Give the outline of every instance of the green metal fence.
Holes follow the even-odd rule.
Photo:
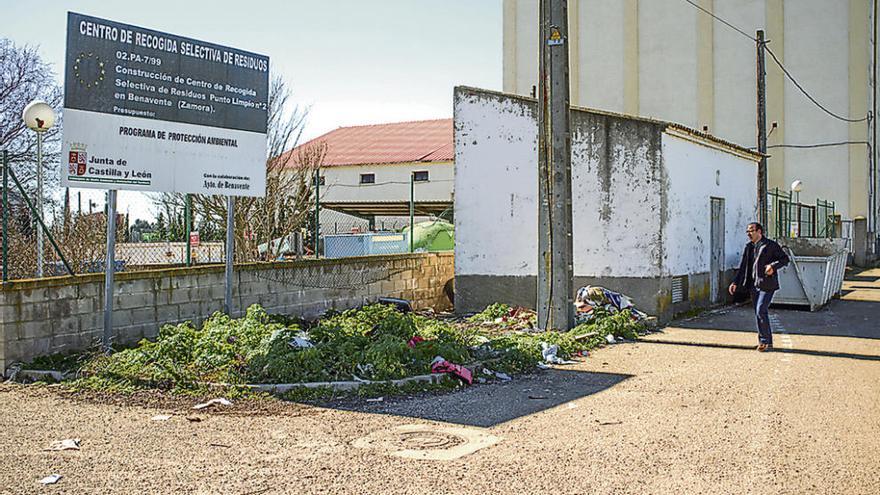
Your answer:
[[[835,202],[819,199],[814,204],[801,203],[791,192],[775,188],[768,192],[767,202],[768,206],[768,218],[767,233],[772,238],[811,237],[838,237],[840,233],[839,225],[840,221],[835,212]]]

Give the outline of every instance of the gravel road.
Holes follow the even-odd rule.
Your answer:
[[[284,403],[244,404],[201,414],[199,423],[187,420],[193,400],[152,398],[108,401],[70,397],[56,387],[0,385],[0,493],[365,493],[485,494],[494,493],[805,494],[876,494],[880,492],[880,338],[875,317],[858,336],[820,335],[828,316],[773,310],[785,333],[777,334],[777,352],[763,353],[752,351],[756,338],[745,310],[738,309],[691,320],[635,343],[617,344],[597,351],[581,363],[500,384],[482,385],[446,395],[318,407]],[[462,428],[497,439],[494,444],[453,460],[420,460],[390,455],[404,447],[460,447],[471,440],[439,433],[422,439],[397,433],[393,428],[412,424]],[[81,438],[81,451],[44,451],[53,440]],[[56,485],[42,486],[37,481],[53,472],[64,476]],[[390,439],[364,448],[359,439],[378,434]],[[867,302],[834,301],[833,312],[844,314],[840,304],[876,304]],[[859,308],[880,316],[880,304]],[[168,421],[151,421],[153,415],[173,413]]]

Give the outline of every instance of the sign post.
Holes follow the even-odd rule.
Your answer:
[[[65,69],[64,126],[63,148],[68,160],[68,170],[61,173],[62,187],[108,189],[108,217],[104,345],[109,348],[112,331],[112,302],[116,190],[214,195],[233,196],[263,197],[266,189],[266,148],[269,57],[225,46],[69,12]],[[227,311],[231,302],[231,287],[227,287]],[[229,265],[227,281],[232,277]]]
[[[105,268],[104,315],[104,325],[102,343],[102,348],[104,352],[109,353],[111,349],[112,331],[113,296],[115,261],[116,204],[117,194],[117,190],[111,189],[107,191],[107,222],[106,239],[107,237]]]

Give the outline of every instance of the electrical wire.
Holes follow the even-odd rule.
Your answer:
[[[353,187],[376,186],[386,185],[391,184],[406,185],[410,185],[410,182],[398,181],[385,181],[387,182],[374,183],[352,184],[345,184],[333,183],[325,184],[324,188],[325,187]],[[416,185],[427,182],[428,183],[454,182],[454,179],[446,179],[444,180],[439,180],[419,181],[415,182]]]
[[[864,117],[856,119],[841,116],[831,111],[814,98],[793,76],[781,62],[769,47],[768,48],[766,40],[762,45],[763,47],[791,82],[814,104],[827,114],[839,120],[851,123],[857,123],[869,120],[871,117],[870,113]],[[699,5],[691,0],[683,0],[692,6],[741,34],[753,42],[758,43],[757,39],[736,26]]]
[[[691,0],[683,0],[701,11],[734,30],[741,34],[752,41],[757,43],[757,39],[729,22],[719,17],[712,12],[702,7]]]
[[[839,142],[820,143],[812,144],[785,144],[771,145],[766,148],[770,149],[779,148],[804,149],[808,149],[840,146],[853,145],[865,145],[870,146],[869,141],[841,141]]]
[[[808,93],[781,62],[770,48],[765,43],[764,48],[774,61],[788,78],[809,100],[826,113],[831,116],[842,121],[853,123],[863,122],[869,120],[871,114],[869,114],[862,118],[854,119],[841,116],[829,110]]]

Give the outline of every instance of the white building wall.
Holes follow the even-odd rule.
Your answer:
[[[725,202],[724,269],[733,269],[738,266],[742,249],[746,242],[745,232],[747,224],[755,220],[757,200],[757,164],[752,160],[664,133],[662,139],[663,156],[669,184],[667,206],[669,213],[665,231],[666,258],[664,265],[664,275],[677,275],[708,272],[710,268],[710,202],[712,197],[723,198]]]
[[[577,17],[577,31],[569,34],[577,49],[571,98],[574,104],[619,112],[627,111],[624,72],[627,63],[637,65],[638,81],[634,94],[638,102],[629,112],[676,122],[698,129],[707,124],[712,134],[746,147],[756,146],[755,43],[714,20],[707,40],[700,30],[700,18],[707,16],[681,0],[569,0]],[[697,0],[700,4],[754,36],[757,29],[765,29],[771,47],[804,87],[823,104],[840,115],[862,118],[872,102],[851,92],[854,87],[868,86],[868,75],[856,70],[872,57],[868,39],[854,39],[853,25],[871,31],[870,0]],[[843,146],[817,149],[770,149],[770,187],[788,188],[793,179],[804,180],[805,188],[799,199],[812,203],[817,197],[833,201],[844,218],[867,214],[867,181],[862,178],[868,166],[863,149]],[[778,120],[779,126],[769,144],[808,144],[860,140],[868,138],[864,124],[846,124],[823,113],[783,76],[767,56],[768,92],[768,124]],[[538,45],[537,40],[538,1],[526,0],[504,0],[504,16],[515,16],[515,23],[505,23],[505,53],[514,52],[505,58],[504,91],[528,96],[537,80]],[[634,57],[627,58],[625,36],[634,30],[639,43]],[[699,66],[699,47],[711,44],[711,68]],[[710,122],[701,122],[700,108],[711,108]],[[628,4],[638,10],[634,21],[625,14]],[[709,92],[699,87],[701,79],[714,85]],[[709,95],[712,101],[699,101]]]
[[[498,275],[537,275],[537,115],[523,102],[511,99],[494,106],[478,95],[465,95],[456,98],[454,106],[456,171],[455,176],[455,274]]]
[[[839,114],[847,115],[849,106],[848,80],[849,52],[847,1],[802,0],[785,4],[785,49],[784,63],[804,87],[829,109],[836,109]],[[813,149],[785,149],[786,162],[783,187],[787,189],[792,180],[801,179],[805,188],[800,194],[801,202],[814,202],[817,196],[836,201],[838,210],[849,216],[848,200],[850,188],[849,149],[845,146]],[[795,87],[787,83],[785,97],[785,136],[788,144],[806,144],[848,141],[848,124],[832,118],[807,100]]]
[[[638,6],[639,80],[639,114],[681,123],[699,129],[697,110],[697,47],[696,12],[693,7],[679,0],[640,1]]]
[[[583,34],[579,39],[578,61],[580,69],[579,75],[581,82],[576,95],[572,94],[572,101],[579,106],[624,111],[624,71],[623,66],[625,41],[623,30],[618,28],[624,23],[624,2],[619,0],[584,0],[577,12],[579,17],[578,23]]]
[[[454,162],[432,162],[427,163],[376,164],[372,165],[332,166],[322,168],[321,174],[325,177],[325,184],[321,189],[321,198],[323,202],[362,201],[410,201],[410,177],[413,171],[429,171],[429,178],[428,182],[416,182],[414,192],[416,201],[448,201],[452,199],[454,179]],[[360,174],[375,173],[375,184],[360,184]]]
[[[709,196],[726,198],[726,268],[735,267],[746,224],[755,218],[757,168],[755,162],[724,151],[660,133],[661,125],[618,118],[603,119],[587,112],[574,111],[572,134],[572,167],[574,276],[645,278],[709,272]],[[455,221],[456,235],[456,275],[536,276],[537,272],[537,125],[532,103],[495,94],[465,91],[455,93],[456,173]]]
[[[756,69],[755,65],[756,47],[740,34],[723,26],[715,25],[713,31],[714,54],[713,75],[715,96],[714,101],[714,122],[709,123],[710,133],[747,147],[755,146],[757,142],[756,119]],[[763,26],[765,17],[764,0],[714,0],[713,9],[721,17],[729,20],[736,25],[747,26]],[[781,120],[781,116],[773,115],[768,110],[768,124],[774,120]]]
[[[662,253],[662,225],[663,209],[662,200],[665,181],[660,163],[659,135],[652,146],[651,141],[656,134],[656,127],[642,123],[628,125],[618,120],[583,123],[587,113],[572,112],[572,179],[574,259],[574,276],[631,277],[655,277],[661,275]],[[538,257],[536,250],[531,257]]]

